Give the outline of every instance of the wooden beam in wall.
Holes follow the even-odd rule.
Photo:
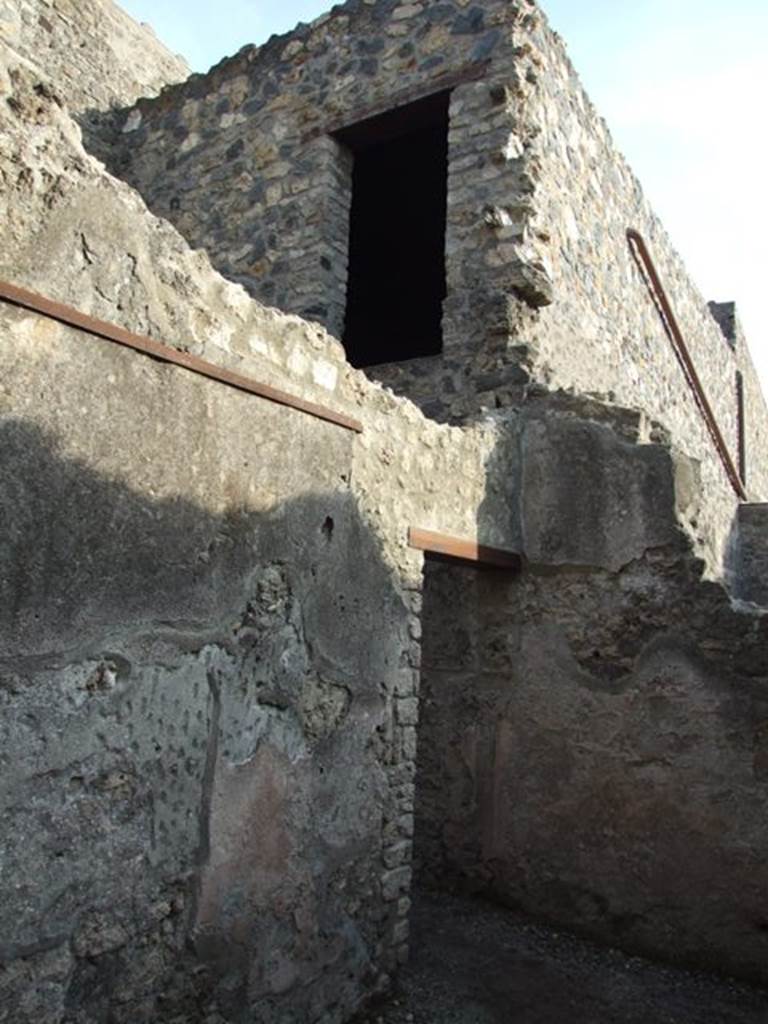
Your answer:
[[[470,63],[456,72],[448,72],[437,76],[426,84],[420,84],[388,95],[386,102],[381,102],[349,111],[341,118],[310,129],[302,138],[302,142],[306,143],[325,135],[336,135],[361,122],[441,92],[450,90],[463,84],[484,79],[490,64],[489,59]]]
[[[493,567],[516,571],[520,570],[522,562],[521,556],[517,553],[507,550],[481,544],[477,542],[410,526],[408,537],[409,546],[425,552],[428,557],[480,567]]]

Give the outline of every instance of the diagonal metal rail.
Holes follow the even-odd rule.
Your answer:
[[[626,233],[631,253],[645,282],[701,414],[733,490],[742,501],[747,499],[746,489],[738,470],[731,457],[729,450],[703,388],[673,310],[644,239],[637,230],[630,228]]]

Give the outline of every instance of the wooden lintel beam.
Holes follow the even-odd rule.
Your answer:
[[[455,72],[447,72],[436,77],[427,84],[412,86],[388,96],[387,101],[370,105],[346,112],[344,116],[327,123],[313,127],[302,138],[302,143],[308,143],[320,137],[330,135],[334,136],[346,129],[361,122],[441,92],[452,90],[460,85],[481,80],[485,77],[490,64],[489,60],[474,61]]]
[[[518,553],[481,544],[477,542],[410,526],[408,537],[409,547],[424,551],[429,556],[445,560],[456,561],[481,567],[487,566],[517,571],[521,568],[522,560]]]

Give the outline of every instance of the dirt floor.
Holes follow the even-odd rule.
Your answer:
[[[768,992],[726,979],[664,967],[525,922],[510,911],[476,900],[443,895],[419,897],[414,908],[411,960],[398,977],[394,991],[387,1000],[374,1005],[356,1019],[356,1024],[768,1024]]]

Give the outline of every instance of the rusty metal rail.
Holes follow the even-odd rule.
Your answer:
[[[643,237],[635,229],[629,228],[626,233],[631,253],[645,282],[676,356],[679,362],[732,487],[740,500],[746,500],[747,494],[740,474],[734,463],[707,398],[668,298]]]
[[[481,544],[475,541],[466,540],[424,529],[410,527],[408,535],[409,546],[422,551],[434,558],[479,566],[489,566],[517,571],[521,569],[522,560],[520,555],[514,552]]]
[[[218,366],[199,357],[180,351],[147,336],[135,334],[119,326],[82,313],[74,308],[47,298],[41,295],[0,280],[0,300],[34,312],[94,336],[134,350],[164,362],[170,363],[217,382],[291,408],[357,433],[362,432],[363,426],[359,421],[321,405],[303,399]]]

